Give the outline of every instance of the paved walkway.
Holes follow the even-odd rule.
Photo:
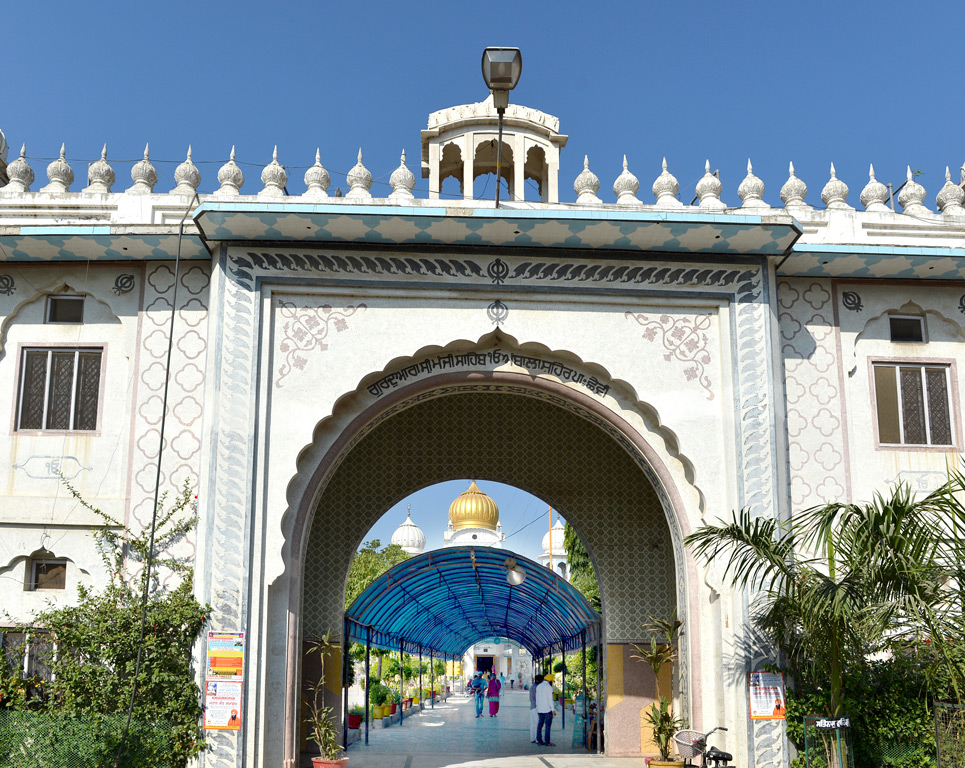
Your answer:
[[[349,768],[526,768],[644,768],[643,758],[607,758],[591,755],[581,748],[572,748],[574,718],[568,712],[565,732],[561,727],[561,717],[555,717],[551,737],[557,747],[541,747],[529,741],[529,692],[510,690],[503,695],[498,716],[490,719],[487,704],[482,718],[476,719],[473,700],[456,694],[447,702],[414,715],[400,726],[396,724],[388,728],[371,728],[369,746],[359,743],[348,748]]]

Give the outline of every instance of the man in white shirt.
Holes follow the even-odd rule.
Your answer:
[[[553,685],[555,678],[553,674],[547,674],[542,682],[536,688],[536,709],[538,714],[537,737],[537,744],[545,746],[557,746],[550,741],[551,729],[555,705],[553,696],[554,692]]]

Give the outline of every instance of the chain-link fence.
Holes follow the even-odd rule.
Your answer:
[[[938,768],[965,768],[965,707],[951,703],[935,703],[935,730],[937,750]]]
[[[804,716],[805,760],[807,768],[854,768],[854,755],[851,738],[850,723],[848,718],[833,719],[815,716]]]
[[[72,716],[13,711],[0,711],[0,768],[109,768],[113,765],[125,724],[125,716]],[[126,768],[183,768],[184,762],[175,760],[171,751],[173,736],[171,725],[160,721],[147,722],[132,722],[130,732],[121,763]]]

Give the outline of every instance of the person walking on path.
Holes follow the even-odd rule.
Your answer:
[[[482,677],[482,672],[477,672],[472,680],[471,689],[475,697],[476,718],[481,717],[483,709],[483,704],[486,685]]]
[[[538,716],[536,698],[536,691],[537,687],[543,680],[543,674],[537,674],[531,687],[529,692],[530,704],[530,739],[532,744],[536,744],[537,740]]]
[[[487,691],[487,695],[489,703],[489,713],[490,717],[496,717],[499,709],[499,699],[501,687],[501,683],[494,674],[490,679]]]
[[[506,679],[504,675],[505,674],[500,673],[499,678],[501,688],[504,688],[506,684]]]
[[[551,672],[545,676],[543,680],[536,688],[536,707],[538,715],[537,736],[537,744],[544,746],[557,746],[551,742],[551,729],[555,706],[553,697],[554,691],[552,684],[555,678]]]

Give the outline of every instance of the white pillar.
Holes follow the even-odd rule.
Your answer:
[[[524,167],[525,163],[524,136],[517,134],[513,136],[513,153],[514,157],[513,170],[513,180],[511,194],[513,199],[521,201],[525,199],[525,171]]]
[[[463,186],[462,184],[463,198],[466,200],[474,200],[474,133],[471,132],[466,134],[464,139],[463,160]]]
[[[554,154],[547,159],[547,178],[544,187],[543,201],[551,203],[559,203],[559,166],[558,155]]]
[[[435,142],[429,144],[429,166],[430,170],[429,181],[429,199],[439,199],[441,189],[440,176],[440,165],[441,155],[439,143]]]

